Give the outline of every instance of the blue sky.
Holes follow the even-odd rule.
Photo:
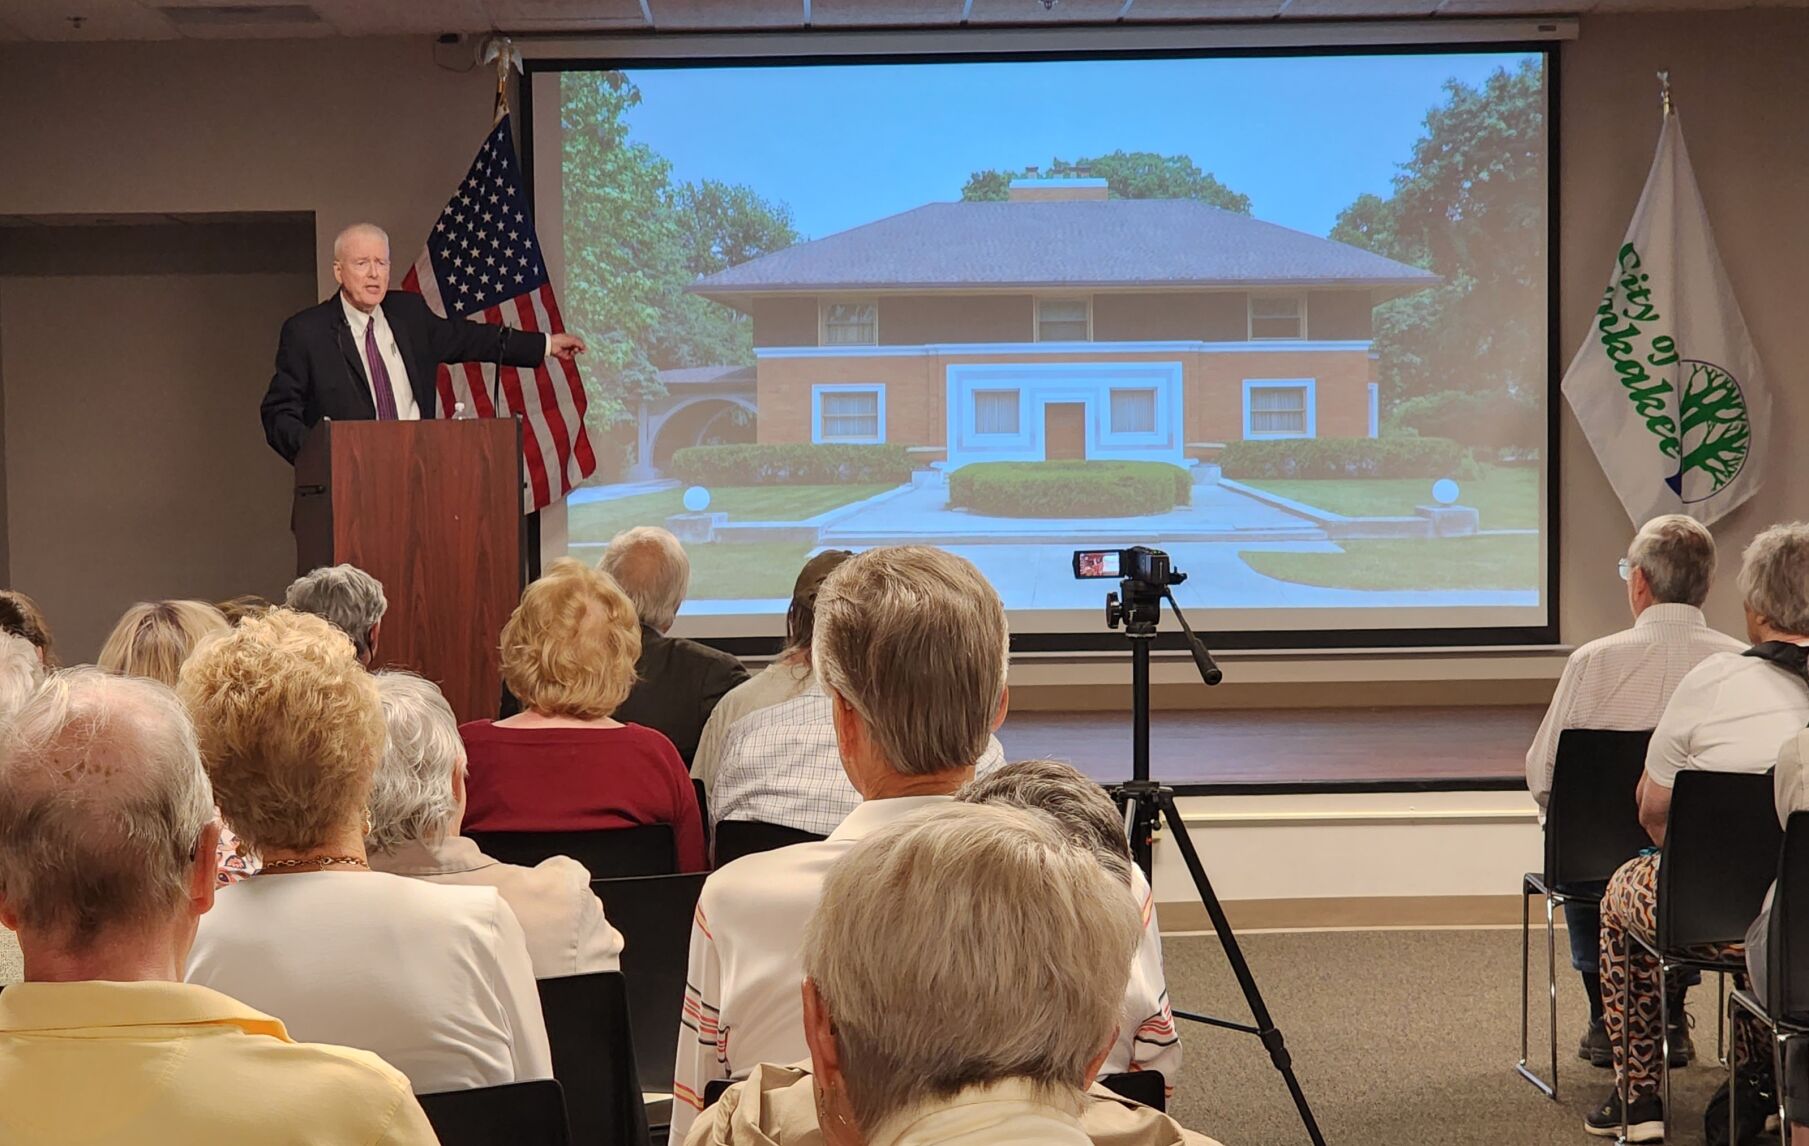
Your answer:
[[[1008,169],[1124,149],[1188,155],[1233,189],[1250,196],[1256,217],[1322,236],[1359,192],[1390,193],[1392,176],[1419,136],[1426,111],[1443,101],[1441,86],[1448,77],[1479,85],[1496,68],[1516,66],[1519,54],[1472,54],[1169,60],[1120,60],[740,68],[629,69],[644,99],[628,116],[632,136],[671,160],[673,179],[738,181],[791,206],[798,229],[811,239],[934,201],[955,200],[971,171],[992,167]]]

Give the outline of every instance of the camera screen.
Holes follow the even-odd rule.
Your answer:
[[[1101,550],[1099,551],[1076,551],[1073,556],[1074,572],[1076,578],[1117,578],[1121,576],[1120,567],[1120,550]]]

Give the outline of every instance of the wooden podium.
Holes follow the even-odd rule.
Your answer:
[[[408,668],[439,684],[460,721],[497,716],[500,701],[499,634],[522,593],[523,518],[520,425],[516,419],[320,422],[310,433],[296,459],[294,517],[299,574],[328,564],[351,563],[382,581],[388,602],[376,651],[379,666]]]

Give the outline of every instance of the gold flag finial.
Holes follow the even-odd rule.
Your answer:
[[[1674,111],[1670,74],[1669,70],[1661,70],[1656,73],[1660,83],[1661,105],[1663,117],[1667,119],[1671,117]]]
[[[496,96],[496,113],[499,118],[508,111],[507,92],[510,68],[520,68],[520,54],[509,37],[498,35],[485,40],[480,49],[480,60],[484,63],[495,62],[497,83]]]

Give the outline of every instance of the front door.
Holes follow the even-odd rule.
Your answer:
[[[1044,407],[1044,456],[1047,461],[1068,460],[1084,460],[1086,456],[1086,405],[1078,402],[1047,403]]]

